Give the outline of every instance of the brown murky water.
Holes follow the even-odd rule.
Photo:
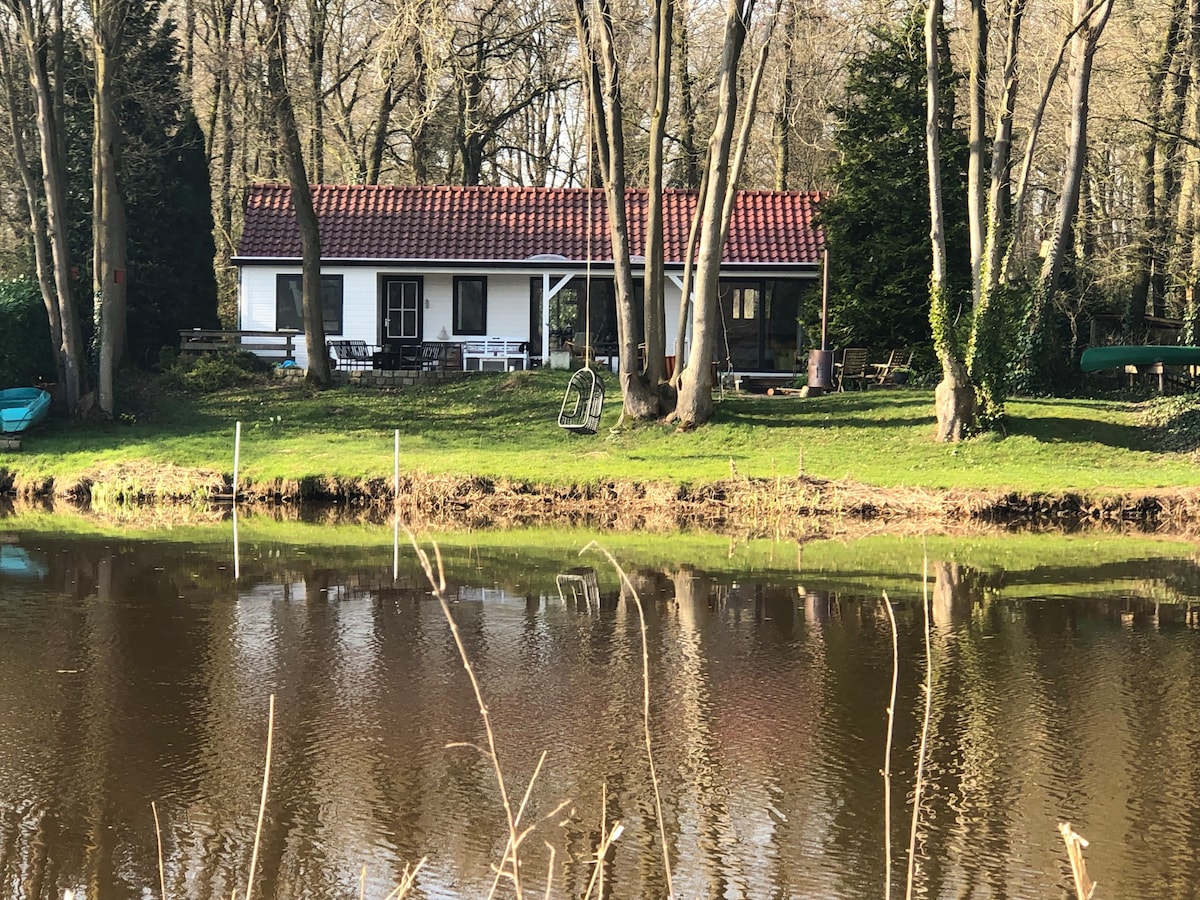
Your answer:
[[[167,896],[173,898],[244,897],[260,794],[270,695],[277,697],[272,770],[254,897],[281,898],[384,898],[405,866],[425,859],[412,897],[486,897],[508,833],[492,771],[476,746],[485,740],[475,702],[442,613],[407,552],[394,579],[391,549],[323,549],[264,544],[242,547],[236,579],[227,547],[25,536],[13,533],[0,554],[0,897],[136,899],[159,895],[153,802],[161,825]],[[1200,595],[1200,571],[1192,558],[1097,563],[1084,555],[1078,563],[985,572],[935,560],[931,565],[932,714],[915,872],[918,897],[1065,897],[1070,881],[1056,823],[1067,819],[1092,842],[1086,854],[1101,897],[1192,897],[1200,881],[1200,632],[1189,598]],[[894,571],[875,545],[840,569],[732,571],[691,559],[632,569],[645,609],[651,685],[651,726],[675,897],[684,898],[880,898],[886,880],[884,758],[892,664],[890,629],[877,584],[886,583],[899,623],[900,668],[891,796],[892,883],[902,896],[923,699],[924,639],[920,573]],[[466,540],[447,555],[453,610],[486,697],[515,807],[545,753],[522,820],[535,829],[523,845],[525,896],[542,897],[550,874],[554,897],[585,897],[599,835],[618,820],[625,827],[603,866],[605,897],[666,897],[667,880],[642,732],[641,632],[637,607],[602,560],[518,550],[473,549]]]

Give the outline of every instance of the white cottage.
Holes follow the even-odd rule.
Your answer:
[[[328,339],[360,341],[377,349],[372,364],[390,368],[411,348],[434,344],[454,347],[465,369],[548,364],[587,337],[597,357],[615,356],[616,335],[612,256],[605,202],[601,190],[499,187],[321,185],[312,190],[320,225],[325,326]],[[795,192],[739,192],[732,220],[721,271],[722,339],[714,355],[739,372],[792,371],[800,337],[798,325],[803,299],[817,297],[822,241],[814,220],[817,194]],[[259,184],[247,189],[243,231],[237,255],[240,330],[301,330],[300,241],[287,184]],[[687,238],[697,196],[694,191],[672,190],[664,198],[668,356],[673,356]],[[647,192],[632,189],[626,194],[631,248],[636,263],[644,251]],[[475,352],[485,345],[505,348],[498,356]],[[303,341],[299,341],[298,365],[305,365]]]

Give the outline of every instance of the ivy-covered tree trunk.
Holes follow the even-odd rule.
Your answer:
[[[944,442],[959,440],[974,427],[975,395],[962,361],[954,334],[945,284],[945,267],[946,248],[942,199],[939,131],[940,109],[940,52],[938,36],[942,12],[942,0],[930,0],[927,9],[925,27],[926,73],[926,139],[930,208],[930,234],[933,260],[930,281],[930,319],[935,349],[942,367],[943,377],[935,392],[935,409],[937,420],[937,440]]]
[[[1005,51],[1003,70],[1003,88],[997,111],[992,141],[991,165],[984,226],[985,241],[979,270],[973,321],[965,361],[969,378],[976,385],[977,417],[981,428],[992,428],[1002,416],[1007,386],[1008,347],[1011,332],[1005,310],[999,296],[1003,252],[1011,226],[1011,154],[1013,123],[1018,84],[1018,51],[1026,0],[1008,0]],[[987,48],[978,43],[974,52],[985,53]]]

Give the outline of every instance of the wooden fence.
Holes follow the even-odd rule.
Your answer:
[[[180,331],[180,350],[186,353],[204,353],[228,350],[244,350],[252,352],[261,357],[277,360],[295,360],[295,339],[301,333],[296,331],[244,330],[217,330],[191,329]]]

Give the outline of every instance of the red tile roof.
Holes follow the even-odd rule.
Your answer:
[[[589,259],[587,212],[593,209],[591,260],[599,263],[612,262],[604,197],[601,190],[500,187],[323,185],[314,187],[314,202],[320,222],[323,259],[342,260],[519,262],[540,254],[556,254],[576,263]],[[751,191],[739,193],[723,261],[730,264],[809,265],[819,262],[823,238],[814,222],[817,193]],[[301,251],[287,184],[258,184],[247,188],[244,225],[237,256],[242,262],[257,259],[299,259]],[[665,193],[664,206],[667,262],[680,262],[685,255],[690,218],[696,204],[696,192],[671,189]],[[644,256],[646,190],[627,191],[631,254]]]

